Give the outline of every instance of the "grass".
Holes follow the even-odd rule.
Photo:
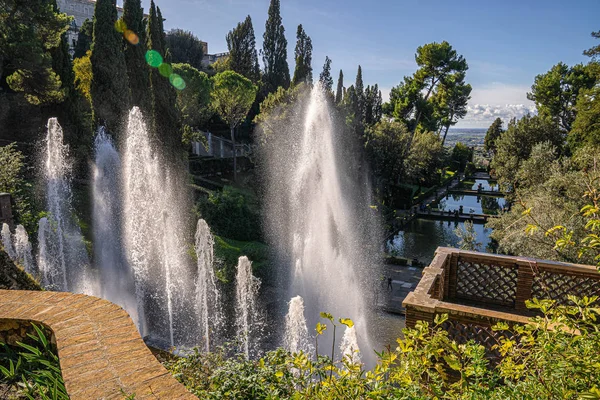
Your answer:
[[[255,241],[241,241],[215,236],[215,245],[214,249],[216,258],[220,260],[222,264],[218,274],[219,279],[225,282],[232,282],[234,278],[239,257],[246,255],[252,261],[253,271],[257,276],[263,275],[269,267],[268,245]]]

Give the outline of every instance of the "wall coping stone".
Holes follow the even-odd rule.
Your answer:
[[[90,296],[60,292],[0,290],[0,319],[23,321],[43,324],[53,332],[57,347],[62,374],[68,394],[72,400],[111,399],[123,399],[128,395],[135,394],[135,399],[182,399],[197,400],[197,398],[185,389],[153,355],[143,341],[133,322],[125,310],[109,301]]]

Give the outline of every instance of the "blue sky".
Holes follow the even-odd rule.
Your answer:
[[[287,38],[290,69],[293,74],[293,55],[297,25],[301,23],[313,42],[313,69],[316,77],[320,73],[326,54],[333,60],[332,69],[336,80],[340,68],[344,71],[346,87],[354,81],[358,64],[362,65],[365,84],[378,83],[386,98],[390,89],[416,70],[414,55],[417,46],[430,42],[447,40],[470,63],[467,78],[473,89],[469,115],[457,127],[487,127],[498,116],[507,119],[533,109],[533,104],[525,98],[536,74],[545,72],[558,62],[563,61],[570,65],[588,61],[581,51],[597,44],[589,33],[600,29],[600,0],[522,0],[518,1],[418,0],[411,1],[389,0],[281,0],[281,10]],[[162,11],[166,29],[179,28],[192,31],[201,39],[208,42],[210,54],[227,51],[224,35],[247,16],[251,14],[257,39],[257,49],[261,48],[269,0],[155,0]],[[142,0],[147,11],[150,0]]]

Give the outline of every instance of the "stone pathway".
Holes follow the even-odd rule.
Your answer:
[[[408,294],[415,289],[421,279],[423,268],[410,266],[386,265],[383,270],[384,280],[382,284],[378,285],[376,294],[378,307],[388,312],[404,315],[405,312],[402,303]],[[392,279],[392,290],[389,289],[387,280],[390,276]]]
[[[60,364],[67,391],[71,400],[112,399],[123,399],[135,393],[135,399],[197,399],[164,368],[153,355],[141,338],[129,315],[120,307],[108,301],[89,296],[62,292],[0,290],[0,319],[30,321],[44,324],[53,331],[56,341]]]

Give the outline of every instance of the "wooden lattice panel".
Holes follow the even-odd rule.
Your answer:
[[[532,298],[543,299],[550,299],[555,300],[562,305],[567,305],[572,304],[568,299],[569,294],[578,297],[600,295],[600,274],[596,277],[580,275],[561,274],[549,271],[541,271],[534,275],[532,290]]]
[[[482,262],[467,261],[459,259],[457,264],[456,289],[456,298],[510,307],[514,307],[516,298],[518,275],[518,269],[516,265],[499,265]]]

